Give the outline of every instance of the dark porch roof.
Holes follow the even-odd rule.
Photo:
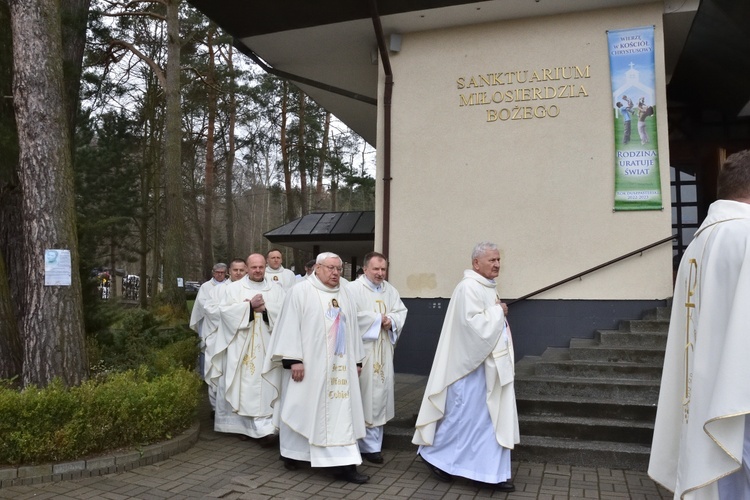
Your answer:
[[[373,250],[374,241],[375,216],[374,211],[353,211],[349,212],[323,212],[309,214],[267,232],[263,235],[272,243],[311,252],[315,254],[325,251],[332,251],[348,261],[353,257],[360,259],[368,252]]]

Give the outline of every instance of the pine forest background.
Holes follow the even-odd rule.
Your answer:
[[[208,280],[213,263],[246,257],[251,252],[264,252],[271,248],[263,233],[309,212],[328,210],[371,210],[374,204],[373,148],[291,84],[264,72],[232,47],[232,39],[184,1],[179,6],[180,46],[181,166],[184,212],[184,280]],[[167,62],[167,30],[160,5],[150,2],[117,2],[93,0],[90,7],[80,88],[80,108],[77,115],[74,158],[75,192],[81,258],[93,268],[121,269],[130,274],[161,278],[165,229],[164,164],[165,92],[159,80]],[[296,262],[297,269],[311,257],[284,249],[286,266]]]

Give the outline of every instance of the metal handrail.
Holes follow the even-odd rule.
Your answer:
[[[618,257],[599,265],[577,274],[569,277],[545,287],[532,292],[515,299],[506,302],[507,305],[522,301],[536,295],[571,281],[625,259],[675,239],[679,236],[675,234],[671,236],[660,240]]]

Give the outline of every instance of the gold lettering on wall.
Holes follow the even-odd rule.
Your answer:
[[[546,101],[564,99],[574,99],[590,97],[584,80],[591,78],[590,65],[580,66],[576,65],[486,73],[459,77],[455,80],[458,93],[458,104],[460,108],[483,106],[491,107],[486,112],[486,122],[498,122],[550,118],[556,118],[560,113],[559,105],[533,101]]]

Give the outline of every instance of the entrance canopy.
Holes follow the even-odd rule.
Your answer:
[[[267,232],[263,235],[272,243],[310,252],[314,255],[326,251],[336,252],[345,262],[360,261],[365,254],[373,250],[375,221],[374,211],[356,211],[352,212],[329,212],[309,214]]]

